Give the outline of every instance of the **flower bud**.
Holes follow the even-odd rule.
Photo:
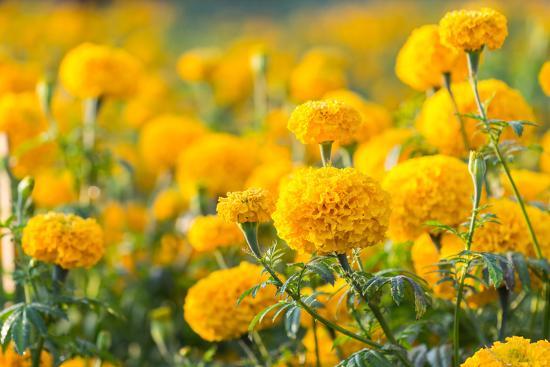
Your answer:
[[[485,176],[487,168],[486,163],[482,154],[475,151],[470,151],[468,169],[472,178],[474,186],[474,196],[473,200],[476,208],[478,206],[481,198],[482,189]]]

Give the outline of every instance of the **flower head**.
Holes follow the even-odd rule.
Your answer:
[[[178,159],[176,176],[181,191],[184,197],[191,197],[196,194],[198,188],[203,187],[212,196],[225,194],[230,191],[242,190],[248,177],[255,167],[257,162],[255,154],[255,147],[251,145],[249,141],[229,134],[207,134],[196,141],[183,152]]]
[[[550,131],[547,131],[542,137],[540,141],[540,144],[542,148],[542,150],[540,158],[540,163],[539,163],[541,171],[546,173],[550,173]]]
[[[415,125],[428,142],[444,154],[464,157],[467,153],[461,136],[460,127],[450,96],[446,90],[440,90],[425,101]],[[532,109],[520,93],[503,82],[498,80],[490,79],[480,81],[478,85],[481,101],[490,101],[487,107],[487,115],[489,119],[497,119],[506,121],[519,120],[535,121]],[[477,107],[472,89],[468,82],[453,84],[452,88],[458,108],[461,114],[477,114]],[[479,131],[479,121],[468,117],[463,117],[466,132],[471,148],[476,149],[486,143],[487,137]],[[518,139],[511,127],[506,127],[503,131],[501,139],[506,140]],[[533,132],[533,128],[525,127],[522,139],[529,139]]]
[[[341,89],[326,93],[323,98],[329,100],[338,100],[357,110],[360,114],[361,120],[360,124],[355,133],[352,141],[340,140],[340,143],[345,145],[354,142],[365,142],[384,131],[392,125],[392,117],[388,110],[384,107],[375,103],[366,100],[358,94],[349,90]]]
[[[178,60],[177,67],[178,74],[182,80],[190,82],[205,81],[209,80],[215,68],[219,62],[221,57],[219,50],[212,48],[202,48],[198,49],[189,50],[182,54]]]
[[[454,226],[459,224],[467,218],[471,205],[471,199],[472,184],[467,165],[456,158],[439,155],[414,158],[398,164],[387,174],[382,185],[385,190],[392,193],[392,214],[390,218],[389,233],[390,238],[399,241],[415,240],[422,232],[430,230],[426,225],[427,221],[434,220],[447,225]]]
[[[97,359],[93,358],[85,358],[78,357],[66,361],[61,364],[60,367],[83,367],[94,366],[98,361]],[[115,367],[114,365],[108,362],[102,361],[101,364],[104,367]]]
[[[77,194],[74,185],[74,178],[71,172],[67,170],[43,169],[38,172],[35,176],[35,186],[32,193],[32,197],[37,206],[43,208],[53,208],[64,204],[68,204],[77,199]]]
[[[280,185],[283,179],[291,173],[294,168],[292,162],[289,160],[283,159],[279,159],[272,162],[267,162],[255,168],[254,170],[248,178],[246,182],[246,187],[250,188],[255,187],[259,187],[267,189],[275,199],[278,196]]]
[[[207,341],[218,341],[235,339],[248,332],[248,326],[256,314],[277,301],[276,296],[276,289],[272,286],[268,286],[260,290],[255,297],[245,297],[238,305],[237,302],[242,293],[262,280],[262,268],[243,261],[239,266],[228,269],[214,271],[190,288],[185,299],[184,310],[184,318],[194,331]],[[270,326],[267,322],[259,324],[260,329]],[[271,319],[267,316],[265,320]]]
[[[506,17],[494,9],[488,8],[483,8],[480,10],[461,10],[449,12],[442,18],[439,24],[441,37],[441,41],[444,45],[466,51],[479,51],[485,46],[492,50],[500,48],[504,42],[508,34]]]
[[[168,188],[158,193],[153,203],[153,213],[155,220],[162,221],[175,218],[187,205],[179,190],[172,188]]]
[[[241,231],[234,222],[229,223],[218,216],[214,215],[208,215],[206,216],[199,216],[194,219],[187,234],[189,243],[196,251],[203,252],[213,251],[218,248],[243,243],[243,236]]]
[[[337,253],[344,253],[354,248],[361,248],[374,245],[383,240],[387,229],[390,212],[390,199],[388,194],[380,188],[378,183],[353,168],[339,169],[331,167],[319,168],[321,169],[307,168],[296,170],[282,186],[273,217],[278,234],[292,248],[301,252],[316,252],[320,254]]]
[[[415,28],[397,55],[396,66],[396,72],[397,76],[402,82],[419,91],[425,91],[432,88],[441,87],[444,73],[449,73],[454,81],[464,80],[467,76],[466,56],[463,51],[448,47],[441,44],[438,25],[430,24]]]
[[[22,244],[23,250],[27,255],[44,262],[56,264],[66,269],[70,269],[78,267],[90,267],[94,265],[102,258],[104,251],[104,240],[102,230],[95,220],[90,218],[84,219],[76,215],[51,212],[35,216],[29,220],[23,232]]]
[[[524,169],[512,169],[511,173],[514,179],[516,185],[524,200],[532,202],[539,202],[547,206],[550,205],[550,173],[532,171]],[[500,174],[500,180],[504,189],[504,195],[511,197],[513,196],[513,190],[509,181],[504,172]]]
[[[513,367],[532,366],[545,366],[550,364],[550,342],[543,340],[533,343],[528,339],[516,336],[506,338],[505,342],[496,342],[490,347],[480,349],[463,363],[460,367],[505,366]]]
[[[60,64],[59,73],[60,80],[64,87],[72,94],[80,98],[96,98],[104,96],[108,97],[123,98],[131,95],[137,90],[141,68],[140,62],[125,50],[89,43],[84,43],[69,51],[65,56]]]
[[[541,68],[538,78],[540,85],[545,95],[550,96],[550,61],[546,61]]]
[[[227,222],[234,223],[240,223],[253,222],[257,223],[266,222],[271,219],[271,214],[274,210],[275,206],[271,193],[265,189],[257,188],[250,188],[246,190],[238,192],[229,192],[226,197],[219,198],[217,209],[218,214]]]
[[[172,115],[162,115],[148,122],[141,131],[139,141],[139,146],[142,157],[149,168],[158,172],[174,167],[181,152],[206,133],[206,129],[197,121],[187,117]]]
[[[337,100],[323,100],[321,101],[310,101],[300,105],[293,111],[288,122],[288,129],[295,134],[298,139],[305,144],[319,144],[327,142],[339,141],[352,141],[357,130],[361,123],[361,116],[356,110],[348,105]]]
[[[21,355],[17,353],[12,343],[7,346],[5,351],[0,350],[0,366],[5,367],[29,367],[33,366],[31,353],[27,350]],[[40,367],[51,367],[54,365],[52,356],[46,351],[42,351],[40,358]]]

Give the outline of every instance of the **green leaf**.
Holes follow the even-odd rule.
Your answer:
[[[414,298],[415,310],[416,316],[416,320],[422,317],[426,311],[429,304],[428,298],[426,298],[424,289],[413,280],[407,277],[405,277],[412,289]]]
[[[332,284],[330,285],[334,285],[335,281],[335,278],[333,273],[330,267],[325,263],[321,261],[316,261],[311,263],[307,264],[307,268],[313,272],[318,275],[326,282]]]
[[[41,314],[34,308],[30,306],[26,308],[26,310],[27,316],[32,324],[41,335],[46,335],[47,333],[47,327],[43,319]]]
[[[285,316],[284,324],[287,336],[292,339],[296,339],[296,337],[300,327],[301,310],[298,306],[294,306],[288,310]]]
[[[23,308],[19,308],[10,315],[2,325],[2,327],[0,330],[0,342],[4,345],[10,340],[11,336],[11,335],[10,331],[13,326],[14,322],[19,318]]]
[[[257,324],[261,323],[266,315],[270,312],[280,307],[286,303],[283,302],[279,302],[274,304],[267,307],[258,313],[249,324],[248,329],[249,331],[253,331]]]
[[[31,325],[27,315],[26,309],[23,309],[19,317],[17,317],[13,324],[11,328],[11,337],[14,343],[15,349],[18,354],[22,355],[29,346],[30,340]]]
[[[402,276],[391,277],[391,294],[394,301],[397,305],[400,305],[403,300],[405,296],[405,285]]]
[[[504,272],[500,265],[499,261],[494,254],[484,253],[479,253],[487,269],[489,277],[490,283],[491,284],[498,288],[501,284],[503,280],[504,276]]]
[[[387,359],[383,354],[377,351],[369,349],[362,349],[338,364],[337,367],[392,367],[395,365]]]

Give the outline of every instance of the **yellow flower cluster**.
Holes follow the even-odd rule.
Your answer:
[[[32,365],[31,355],[29,351],[26,351],[23,355],[19,355],[15,350],[13,344],[9,344],[5,351],[0,350],[0,366],[5,367],[31,367]],[[51,367],[54,365],[52,356],[46,351],[42,351],[40,359],[40,367]]]
[[[390,212],[390,199],[388,193],[381,189],[378,183],[353,168],[339,169],[331,167],[325,167],[320,169],[308,168],[296,170],[282,186],[273,217],[278,234],[292,248],[300,252],[325,254],[334,253],[344,253],[354,248],[361,248],[374,245],[383,240],[387,229]]]
[[[248,188],[259,187],[264,188],[269,191],[274,199],[278,197],[281,181],[292,172],[294,168],[292,162],[289,160],[279,159],[273,162],[267,162],[255,168],[254,170],[248,178],[246,182],[246,187]]]
[[[181,79],[188,82],[193,82],[206,81],[210,80],[212,74],[215,68],[218,64],[221,58],[219,50],[212,48],[199,48],[190,50],[182,54],[178,60],[177,65],[177,70]]]
[[[53,144],[44,142],[40,139],[41,135],[46,133],[48,129],[48,124],[42,112],[37,98],[35,94],[30,92],[15,94],[9,93],[0,97],[0,132],[6,133],[12,160],[11,164],[15,175],[21,177],[32,174],[41,168],[45,167],[51,163],[54,157],[55,149]]]
[[[542,148],[542,152],[540,158],[540,167],[541,171],[546,173],[550,173],[550,130],[543,135],[543,136],[540,141],[540,144]]]
[[[324,326],[317,326],[317,346],[319,354],[319,360],[320,364],[317,364],[316,346],[315,335],[312,328],[308,329],[302,341],[303,344],[306,350],[305,357],[305,367],[332,367],[337,365],[341,361],[339,353],[345,358],[349,357],[353,353],[358,351],[365,347],[364,344],[354,340],[349,340],[335,348],[334,344],[335,340]]]
[[[454,82],[463,80],[467,77],[468,73],[466,62],[466,56],[463,51],[448,47],[441,44],[438,26],[433,24],[428,24],[415,29],[411,34],[399,52],[397,56],[395,69],[397,77],[404,83],[417,90],[424,91],[442,86],[443,80],[443,74],[449,72]]]
[[[256,165],[255,148],[247,141],[241,138],[227,134],[208,134],[197,140],[181,154],[177,164],[177,180],[181,191],[185,198],[189,198],[195,195],[199,187],[205,188],[211,196],[224,194],[230,191],[240,190],[244,188],[246,180]]]
[[[29,220],[23,232],[22,244],[23,250],[26,254],[38,260],[49,263],[54,263],[66,269],[70,269],[78,267],[90,267],[96,264],[102,257],[105,250],[102,230],[94,219],[84,219],[75,215],[50,212],[35,216]]]
[[[179,154],[191,144],[207,132],[201,123],[192,118],[174,115],[163,115],[149,121],[143,128],[140,133],[139,144],[140,152],[148,168],[156,172],[161,172],[174,167],[177,161]]]
[[[438,221],[444,224],[454,226],[459,224],[467,218],[471,205],[472,182],[466,164],[456,158],[440,155],[434,155],[410,159],[395,166],[384,179],[382,186],[392,194],[392,211],[388,233],[391,239],[398,241],[415,240],[423,231],[429,231],[429,227],[425,225],[427,221],[432,220]]]
[[[550,205],[550,174],[543,172],[537,172],[524,169],[515,169],[510,171],[521,195],[524,200],[542,203],[547,206]],[[514,195],[510,182],[503,172],[500,176],[500,180],[504,189],[504,195],[511,197]]]
[[[538,78],[540,85],[545,95],[550,96],[550,61],[546,61],[541,68]]]
[[[194,219],[187,234],[190,245],[198,252],[207,252],[212,251],[220,247],[224,247],[242,243],[243,241],[243,234],[234,222],[229,223],[218,216],[214,215],[209,215],[207,216],[199,216]]]
[[[330,284],[326,284],[315,289],[317,293],[316,299],[323,304],[323,307],[318,308],[317,311],[323,317],[338,324],[342,324],[348,322],[351,318],[348,311],[345,294],[349,289],[346,281],[340,278],[335,281],[334,285]],[[313,320],[309,314],[303,314],[301,320],[302,326],[311,327]],[[310,294],[312,290],[304,289],[302,294]]]
[[[187,204],[182,196],[178,190],[173,188],[168,188],[158,193],[153,203],[153,214],[154,218],[158,221],[162,221],[175,218],[176,216],[186,208]]]
[[[315,48],[308,51],[291,73],[289,82],[290,92],[293,99],[298,102],[304,102],[310,100],[316,100],[321,98],[329,91],[345,88],[347,83],[347,78],[344,68],[346,61],[343,55],[337,50],[329,48]]]
[[[88,98],[110,97],[121,98],[130,96],[137,90],[139,78],[141,73],[141,64],[137,59],[124,50],[90,43],[84,43],[67,52],[59,67],[59,78],[64,87],[73,95],[83,99]]]
[[[505,342],[496,342],[490,347],[480,349],[463,363],[460,367],[485,367],[489,366],[500,367],[518,367],[537,366],[541,367],[550,365],[550,342],[546,340],[542,340],[533,343],[528,339],[516,336],[506,338]]]
[[[8,93],[19,93],[33,90],[36,86],[37,78],[36,71],[28,65],[16,63],[16,62],[0,54],[0,94],[2,95]]]
[[[373,138],[369,141],[359,145],[354,154],[354,166],[361,172],[378,180],[382,179],[390,168],[392,163],[396,163],[405,159],[408,157],[408,150],[402,146],[413,134],[412,130],[403,128],[392,128]],[[396,162],[391,162],[392,158],[397,153]]]
[[[64,362],[59,366],[62,367],[91,367],[96,365],[97,363],[97,359],[91,358],[85,358],[77,357]],[[114,367],[114,365],[108,362],[102,361],[101,366],[104,367]]]
[[[497,216],[498,223],[489,222],[482,227],[478,228],[474,234],[472,248],[477,251],[500,253],[504,253],[510,251],[519,252],[527,256],[534,257],[536,256],[529,234],[528,229],[519,206],[515,201],[504,198],[489,201],[489,205],[485,212],[491,213]],[[547,224],[550,223],[550,214],[535,207],[531,206],[527,206],[527,211],[543,252],[543,254],[548,254],[550,249],[550,231]]]
[[[239,297],[247,290],[262,281],[262,268],[243,261],[239,266],[228,269],[214,271],[190,288],[185,299],[184,310],[184,318],[191,328],[205,340],[210,341],[219,341],[235,339],[248,332],[248,326],[256,314],[268,306],[276,302],[276,289],[272,286],[268,286],[260,290],[254,298],[250,297],[244,298],[241,303],[237,304]],[[271,323],[269,314],[258,327],[262,328],[269,327]]]
[[[483,8],[479,10],[461,10],[449,12],[442,18],[439,24],[441,37],[441,42],[445,45],[467,51],[476,51],[480,50],[485,46],[492,50],[500,48],[504,42],[508,34],[507,21],[506,17],[494,9],[488,8]]]
[[[426,139],[428,143],[439,149],[442,154],[458,156],[465,156],[467,152],[462,139],[460,129],[460,124],[458,120],[450,97],[446,90],[440,90],[425,101],[416,124],[417,129]],[[521,120],[534,121],[534,115],[532,109],[519,92],[511,88],[505,83],[498,80],[490,79],[481,81],[478,85],[481,101],[491,100],[487,108],[487,115],[489,119],[498,119],[506,121]],[[468,82],[453,84],[452,88],[458,108],[461,114],[479,114],[471,86]],[[479,121],[468,117],[463,117],[466,132],[471,148],[478,148],[486,142],[487,137],[479,131],[478,125]],[[501,138],[503,140],[517,139],[512,129],[508,126],[504,131]],[[528,139],[533,133],[533,128],[527,127],[524,130],[523,138]]]
[[[271,215],[276,207],[271,193],[267,190],[260,188],[250,188],[246,190],[238,192],[229,192],[226,197],[220,197],[217,206],[217,211],[220,217],[229,223],[237,223],[254,222],[256,223],[267,222],[271,220]]]
[[[357,110],[361,117],[361,122],[354,135],[352,141],[348,140],[340,140],[340,143],[344,145],[349,144],[355,141],[360,143],[365,142],[377,135],[392,125],[392,117],[388,110],[384,107],[375,103],[367,101],[358,94],[349,90],[341,89],[324,94],[324,99],[331,100],[338,100]]]
[[[290,116],[287,127],[303,144],[318,144],[326,142],[346,142],[353,141],[355,135],[361,123],[361,116],[356,110],[348,105],[337,100],[323,100],[319,101],[310,101],[297,106]]]
[[[74,178],[71,172],[67,170],[47,169],[43,169],[34,175],[35,185],[32,194],[33,201],[38,207],[45,208],[53,208],[64,204],[68,204],[77,199]]]

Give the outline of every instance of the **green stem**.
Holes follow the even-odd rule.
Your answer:
[[[317,324],[316,320],[313,320],[313,324],[312,328],[313,328],[315,352],[316,362],[316,367],[321,367],[321,362],[319,350],[319,346],[317,328]]]
[[[41,356],[43,348],[44,343],[44,339],[41,337],[39,337],[38,343],[36,348],[32,350],[31,349],[32,367],[40,367],[41,363]]]
[[[320,149],[320,150],[323,166],[326,167],[330,166],[332,163],[331,152],[332,154],[332,146],[333,142],[329,141],[330,142],[324,142],[320,144],[319,143]]]
[[[464,289],[466,276],[468,273],[470,263],[468,262],[461,277],[457,294],[457,299],[454,310],[453,336],[453,344],[454,366],[458,367],[460,363],[460,359],[459,346],[460,342],[459,337],[459,328],[460,310],[463,297],[463,293]]]
[[[509,312],[510,303],[509,302],[510,294],[509,290],[502,286],[497,289],[499,297],[501,308],[501,316],[498,334],[498,340],[503,341],[506,334],[506,329]]]
[[[263,360],[265,360],[267,366],[271,366],[272,365],[272,361],[267,348],[263,341],[263,340],[260,334],[256,331],[253,331],[249,334],[253,337],[254,342],[262,356]]]
[[[455,98],[451,88],[451,73],[448,72],[443,74],[443,83],[447,91],[452,103],[456,117],[459,123],[461,136],[465,147],[467,151],[470,150],[470,146],[467,134],[466,132],[464,120],[461,115]]]
[[[222,269],[227,269],[228,267],[228,266],[221,251],[218,249],[216,249],[213,253],[219,268]]]
[[[246,336],[242,336],[238,341],[239,344],[247,356],[253,361],[254,361],[255,366],[262,366],[262,361],[261,357],[257,351],[251,346],[251,342],[248,340]]]

